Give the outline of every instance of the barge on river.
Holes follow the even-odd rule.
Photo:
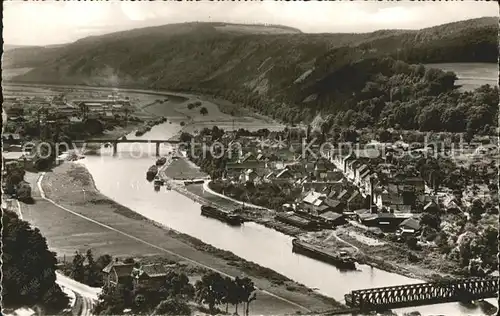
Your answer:
[[[345,270],[356,270],[355,260],[345,252],[332,253],[324,250],[320,248],[295,238],[292,241],[292,252],[304,255],[314,259],[328,263],[333,265],[340,269]]]
[[[206,205],[202,205],[201,208],[201,215],[212,218],[217,219],[226,223],[233,226],[240,226],[243,221],[241,217],[239,215],[224,211],[211,206]]]

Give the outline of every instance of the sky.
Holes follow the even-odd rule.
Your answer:
[[[306,33],[361,32],[368,32],[380,29],[418,29],[456,21],[485,16],[499,16],[498,7],[495,1],[435,2],[367,2],[363,1],[345,2],[277,2],[272,1],[230,2],[175,2],[140,2],[114,1],[104,2],[72,1],[58,2],[50,1],[38,2],[13,0],[4,2],[3,23],[3,36],[5,44],[16,45],[46,45],[67,43],[89,36],[136,28],[174,23],[197,21],[240,23],[260,23],[279,24],[297,28]]]

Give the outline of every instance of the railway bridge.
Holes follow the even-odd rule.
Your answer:
[[[177,139],[160,140],[154,139],[155,140],[141,139],[87,139],[89,140],[73,141],[73,143],[77,144],[88,143],[111,144],[113,148],[113,155],[116,155],[117,149],[119,143],[147,143],[149,144],[154,143],[156,147],[156,156],[160,156],[160,144],[164,143],[177,144],[181,141]]]
[[[425,305],[449,302],[466,301],[497,297],[499,289],[499,277],[489,277],[487,278],[470,278],[436,282],[414,284],[358,290],[353,291],[349,294],[345,295],[346,302],[350,307],[357,308],[362,311],[381,310],[385,310],[399,307]]]

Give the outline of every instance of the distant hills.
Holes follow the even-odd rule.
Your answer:
[[[54,47],[29,47],[17,48],[4,52],[3,68],[35,68],[25,74],[14,77],[12,81],[25,82],[100,85],[115,85],[156,89],[193,91],[220,95],[246,103],[244,94],[271,104],[291,104],[301,107],[305,106],[314,109],[332,99],[331,91],[347,83],[354,74],[349,72],[349,67],[362,61],[390,57],[412,63],[457,62],[497,62],[498,17],[486,17],[441,25],[420,30],[383,30],[369,33],[353,34],[305,34],[296,29],[280,26],[256,25],[243,25],[223,23],[186,23],[144,28],[85,38],[64,46]],[[362,87],[368,78],[358,77],[359,82],[346,90]]]

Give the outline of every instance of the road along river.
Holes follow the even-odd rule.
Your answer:
[[[112,148],[101,148],[101,156],[88,156],[83,161],[94,178],[97,188],[104,194],[119,203],[146,217],[219,248],[232,252],[238,256],[274,270],[290,278],[344,303],[344,295],[352,290],[423,282],[363,265],[358,265],[358,272],[342,272],[330,265],[292,253],[291,237],[254,223],[246,223],[240,227],[231,227],[221,222],[200,216],[200,204],[174,191],[168,191],[163,188],[159,192],[155,192],[151,183],[147,182],[145,175],[147,168],[156,161],[154,144],[118,144],[118,155],[112,156]],[[417,310],[424,315],[482,315],[481,309],[467,307],[457,303],[435,305],[395,310],[399,313]],[[168,139],[179,131],[180,125],[167,123],[153,127],[151,131],[139,138],[133,134],[127,135],[127,139]],[[164,155],[171,150],[170,145],[162,145],[161,151]]]

